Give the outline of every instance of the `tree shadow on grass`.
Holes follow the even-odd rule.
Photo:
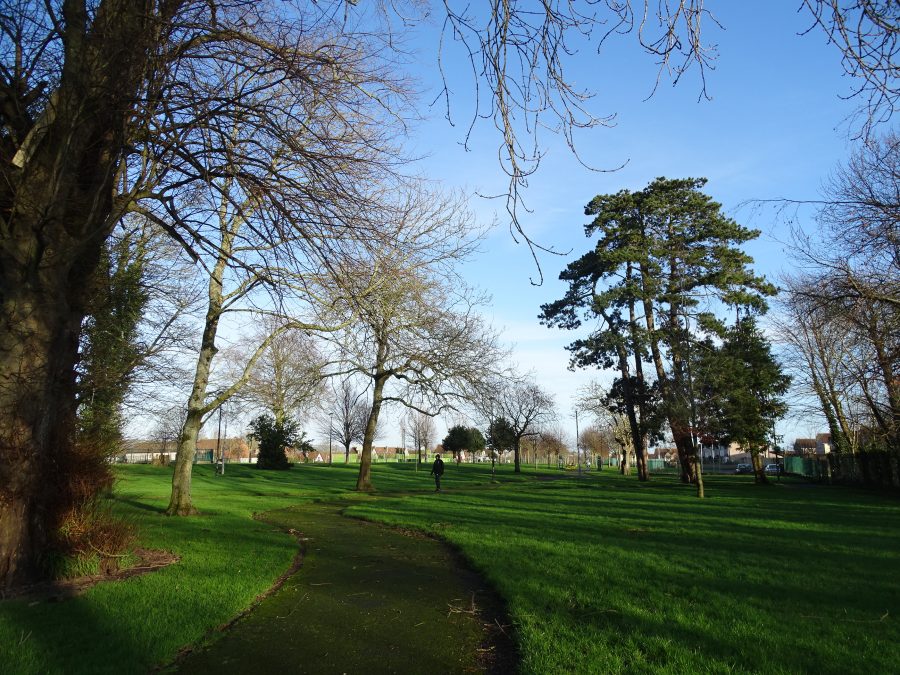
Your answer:
[[[13,632],[17,639],[11,644],[5,639],[0,650],[0,660],[4,672],[21,674],[28,673],[87,673],[96,674],[145,673],[161,656],[151,648],[152,643],[124,630],[112,613],[106,611],[89,596],[79,596],[62,600],[37,602],[33,600],[5,601],[0,608],[0,620],[4,625],[3,633]],[[147,626],[147,630],[152,634],[153,626]]]

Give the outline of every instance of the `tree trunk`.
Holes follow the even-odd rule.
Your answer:
[[[622,458],[619,469],[622,475],[630,475],[630,469],[629,454],[626,449],[622,454]]]
[[[887,394],[889,413],[886,417],[889,421],[884,424],[884,428],[888,441],[888,447],[900,448],[900,377],[895,373],[896,363],[896,348],[893,349],[885,344],[885,329],[877,324],[877,319],[874,315],[869,318],[866,327],[868,336],[875,353],[875,358],[882,384]],[[871,406],[874,412],[878,406]]]
[[[101,249],[116,219],[113,210],[113,185],[124,147],[125,131],[146,60],[151,12],[146,3],[133,2],[98,8],[92,20],[65,3],[61,24],[67,38],[60,53],[65,60],[58,86],[37,121],[25,114],[12,122],[26,131],[13,157],[5,156],[0,177],[0,588],[9,588],[43,578],[47,572],[46,561],[61,514],[73,505],[68,473],[76,467],[72,453],[75,406],[74,367],[88,286],[99,260]]]
[[[188,401],[187,413],[177,449],[175,470],[173,474],[171,495],[166,514],[184,516],[196,514],[191,499],[191,480],[197,440],[204,416],[209,410],[206,400],[207,390],[212,362],[218,350],[215,343],[223,306],[223,280],[234,238],[234,231],[222,224],[219,256],[211,273],[208,288],[208,304],[203,333],[190,397]]]
[[[681,472],[681,481],[684,483],[694,483],[696,480],[695,465],[694,459],[696,454],[693,449],[693,444],[690,438],[690,434],[683,428],[677,427],[673,429],[673,439],[676,446]],[[679,420],[673,419],[675,424],[679,424]],[[670,421],[670,427],[674,422]]]
[[[41,579],[45,573],[46,558],[62,513],[71,499],[65,468],[72,460],[75,408],[74,369],[79,321],[72,318],[76,313],[62,279],[55,293],[46,288],[55,283],[49,270],[17,289],[9,287],[10,267],[1,263],[4,289],[3,314],[0,318],[0,348],[2,373],[0,377],[0,490],[0,587],[7,588]],[[55,298],[52,302],[42,299],[43,294]],[[40,315],[31,308],[42,308]]]
[[[637,467],[639,479],[641,481],[649,481],[648,451],[646,438],[641,438],[642,443],[641,452],[637,452]]]
[[[695,452],[693,458],[693,462],[697,493],[697,497],[701,499],[705,498],[705,491],[702,468],[702,463]]]
[[[686,450],[684,442],[680,435],[681,428],[685,426],[675,413],[675,408],[671,382],[666,372],[655,324],[655,311],[652,301],[645,297],[643,304],[649,345],[663,404],[678,454],[682,482],[693,482],[694,477],[689,454]],[[649,270],[642,264],[641,269],[642,282],[646,288]]]
[[[521,437],[516,437],[514,447],[514,473],[521,473],[520,456],[520,451]]]
[[[649,480],[649,474],[647,460],[647,435],[645,427],[647,420],[646,400],[644,396],[644,388],[645,382],[643,372],[641,342],[638,333],[638,321],[634,297],[630,296],[628,301],[629,309],[629,327],[631,338],[635,369],[635,380],[641,389],[641,397],[637,405],[639,417],[635,417],[634,389],[629,385],[629,393],[631,400],[629,414],[629,423],[632,430],[632,441],[636,450],[638,474],[639,481],[645,482]],[[628,262],[626,271],[627,281],[631,285],[633,270],[632,263]],[[625,358],[624,370],[627,371],[627,358]]]
[[[172,489],[169,504],[166,511],[167,515],[187,516],[194,515],[198,512],[192,505],[191,488],[192,469],[196,452],[196,443],[202,423],[202,413],[196,409],[189,413],[183,426],[177,449],[176,460],[172,481]]]
[[[754,471],[755,482],[759,484],[767,484],[768,482],[759,452],[759,449],[754,446],[751,446],[751,459]]]
[[[367,421],[360,458],[360,467],[356,487],[356,491],[373,491],[371,480],[371,467],[372,449],[379,415],[383,399],[383,391],[388,375],[379,371],[375,378],[372,407]]]

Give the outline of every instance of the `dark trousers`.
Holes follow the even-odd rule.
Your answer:
[[[434,474],[435,485],[436,487],[436,491],[440,491],[440,487],[441,475],[439,474]]]

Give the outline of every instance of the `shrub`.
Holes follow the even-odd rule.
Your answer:
[[[66,514],[58,531],[59,550],[51,562],[54,578],[67,578],[114,571],[120,568],[123,560],[129,557],[127,553],[133,542],[135,534],[133,525],[113,515],[107,505],[98,498],[81,504],[73,508]]]
[[[282,422],[277,421],[270,415],[264,414],[253,420],[250,425],[251,429],[250,437],[256,439],[260,445],[256,467],[260,469],[286,470],[291,466],[287,459],[285,452],[286,447],[293,446],[302,436],[298,431],[298,425],[295,421],[287,419]]]

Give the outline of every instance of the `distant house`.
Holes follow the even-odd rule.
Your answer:
[[[743,455],[747,454],[742,449],[738,443],[732,442],[726,446],[716,442],[711,437],[703,436],[698,439],[698,449],[704,461],[709,461],[727,463],[737,461],[743,461]]]
[[[129,440],[125,442],[122,451],[112,458],[112,462],[135,464],[164,463],[175,461],[177,448],[175,443],[171,442],[164,445],[158,441]],[[224,449],[227,461],[238,462],[251,462],[255,460],[255,453],[250,450],[246,442],[240,438],[227,438],[198,439],[194,462],[213,462],[216,451]]]
[[[816,454],[817,450],[817,440],[814,438],[799,438],[794,441],[793,448],[794,454],[803,456],[807,455]]]
[[[820,433],[816,435],[816,455],[823,455],[831,452],[831,433]]]

